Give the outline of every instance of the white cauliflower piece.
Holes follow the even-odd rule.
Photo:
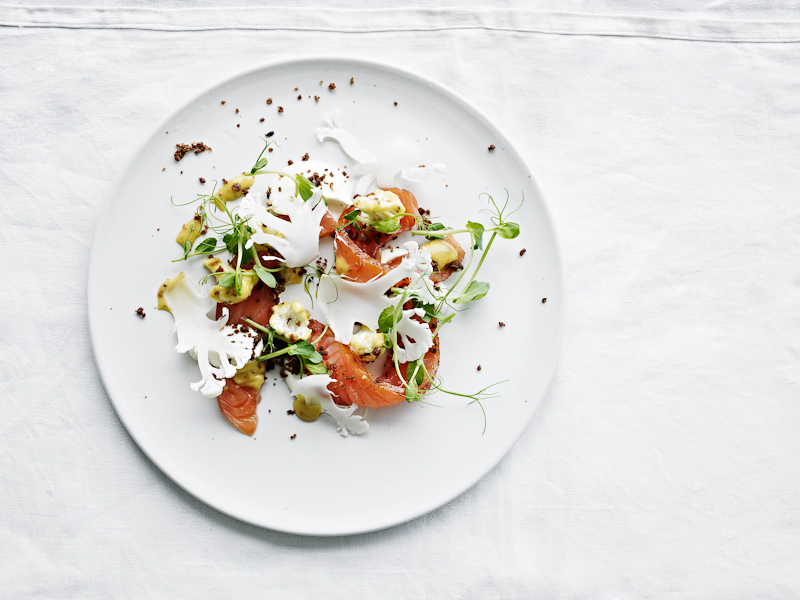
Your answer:
[[[163,291],[162,295],[164,302],[175,319],[174,331],[177,335],[178,342],[175,349],[180,353],[189,352],[191,356],[197,360],[201,375],[201,380],[190,385],[192,390],[199,391],[205,396],[211,398],[219,396],[224,387],[225,379],[231,377],[251,359],[260,337],[251,329],[242,325],[227,326],[228,310],[223,308],[223,315],[218,321],[207,317],[217,304],[212,300],[197,286],[181,273],[171,286]]]
[[[395,330],[397,334],[398,340],[402,340],[403,347],[396,347],[396,354],[400,362],[412,362],[422,358],[425,354],[433,345],[433,334],[429,326],[423,322],[422,323],[412,318],[413,316],[424,317],[425,311],[421,308],[404,310],[401,317],[398,321]]]
[[[355,199],[354,206],[359,209],[368,214],[375,219],[381,221],[390,219],[400,214],[405,212],[405,207],[397,194],[393,192],[385,190],[379,190],[366,196],[360,196]]]
[[[361,325],[358,331],[353,334],[350,340],[349,347],[363,362],[371,362],[377,359],[385,350],[385,334],[379,331],[375,332],[368,327]]]
[[[312,332],[308,326],[310,317],[310,312],[298,301],[292,302],[283,302],[273,306],[269,324],[277,333],[292,342],[296,342],[300,340],[308,340]]]
[[[331,391],[327,389],[328,384],[335,381],[327,375],[311,375],[295,381],[286,380],[290,387],[292,395],[296,397],[302,395],[307,404],[319,404],[323,412],[334,418],[338,425],[338,431],[344,438],[349,434],[355,435],[363,433],[367,430],[369,426],[362,416],[353,414],[357,409],[357,405],[345,406],[339,406],[334,402]]]
[[[434,283],[429,277],[433,273],[432,260],[430,253],[426,248],[418,246],[417,242],[407,242],[403,245],[408,253],[408,257],[402,261],[401,266],[405,264],[408,270],[413,270],[413,274],[409,278],[410,283],[407,289],[409,293],[415,294],[425,303],[430,304],[434,304],[436,300],[433,295],[433,289]]]
[[[374,184],[381,188],[393,188],[396,177],[415,182],[421,181],[433,173],[446,173],[445,165],[440,163],[433,164],[423,167],[419,166],[422,161],[420,152],[414,144],[402,138],[397,138],[377,156],[359,144],[355,138],[344,129],[340,111],[335,111],[324,116],[327,127],[318,127],[315,132],[320,143],[329,139],[335,141],[345,153],[357,163],[349,171],[358,180],[355,192],[363,196]]]
[[[424,249],[420,249],[416,242],[410,241],[403,245],[409,255],[401,261],[401,264],[382,276],[365,283],[351,281],[335,275],[327,275],[320,278],[317,294],[325,317],[338,342],[349,345],[356,322],[366,324],[377,328],[378,318],[384,309],[400,301],[400,297],[389,298],[384,295],[397,283],[407,278],[411,281],[409,290],[414,292],[427,302],[434,302],[428,288],[433,289],[433,282],[427,278],[427,284],[423,281],[432,271],[430,254]]]
[[[249,218],[249,225],[255,230],[248,243],[249,248],[253,243],[269,245],[280,253],[286,266],[292,268],[305,266],[314,261],[319,253],[319,236],[321,221],[327,210],[325,203],[322,199],[322,190],[318,186],[312,190],[312,195],[306,202],[299,197],[277,197],[271,207],[276,213],[290,217],[288,222],[267,210],[259,194],[251,194],[245,197],[236,211],[242,218]]]

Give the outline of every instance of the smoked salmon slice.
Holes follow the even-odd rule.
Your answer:
[[[233,378],[228,378],[222,392],[218,398],[220,408],[224,416],[243,433],[252,436],[256,430],[258,419],[256,412],[259,399],[259,391],[237,384]],[[229,310],[228,324],[238,323],[246,325],[245,319],[250,319],[262,325],[267,325],[270,317],[272,307],[276,302],[277,295],[273,289],[259,282],[249,297],[245,300],[236,304],[219,303],[216,310],[217,318],[221,318],[223,306]]]
[[[259,391],[237,384],[232,378],[227,380],[218,400],[221,411],[226,418],[243,433],[252,436],[256,430],[258,419],[256,412],[259,398]]]
[[[328,330],[319,338],[325,326],[312,319],[308,326],[313,330],[311,339],[323,358],[323,362],[335,381],[328,385],[328,389],[336,396],[335,401],[343,406],[353,404],[363,407],[381,407],[390,406],[405,401],[405,388],[401,383],[390,355],[387,359],[386,368],[381,376],[376,378],[366,369],[361,361],[348,346],[336,341],[332,332]],[[438,368],[438,335],[434,340],[434,344],[426,354],[423,360],[427,370],[433,376]],[[430,387],[430,383],[426,380],[419,386],[422,390]],[[400,364],[400,371],[405,374],[406,364]]]

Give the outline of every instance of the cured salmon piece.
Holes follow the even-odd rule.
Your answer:
[[[335,340],[333,333],[329,330],[320,338],[324,325],[312,319],[309,326],[312,330],[312,339],[317,349],[323,356],[323,362],[335,381],[328,385],[328,389],[335,394],[337,404],[346,405],[354,404],[363,407],[381,407],[390,406],[405,401],[405,388],[400,381],[390,354],[383,374],[377,379],[367,370],[359,358],[353,353],[349,347]],[[432,347],[425,356],[423,360],[428,372],[433,376],[438,368],[438,335]],[[430,387],[430,382],[426,380],[419,386],[422,390]],[[406,365],[400,364],[401,373],[405,373]]]
[[[391,270],[401,262],[401,256],[388,263],[382,263],[378,258],[381,249],[400,234],[413,228],[416,220],[410,216],[402,217],[400,229],[392,234],[384,234],[371,230],[358,231],[345,219],[346,211],[338,221],[339,230],[335,232],[334,243],[337,272],[344,277],[355,281],[366,282]],[[445,266],[442,270],[436,271],[429,277],[435,282],[445,281],[452,273],[461,268],[461,262],[465,255],[465,251],[453,236],[448,235],[443,239],[457,251],[457,260]],[[420,215],[416,198],[411,192],[397,188],[386,190],[397,194],[409,214]]]
[[[228,378],[222,392],[218,398],[220,409],[227,419],[242,432],[252,436],[256,429],[258,419],[256,411],[259,400],[259,391],[237,384],[233,378]],[[229,310],[228,324],[238,323],[246,325],[245,319],[248,318],[262,325],[267,325],[270,317],[272,307],[276,302],[277,296],[273,289],[259,282],[249,297],[240,303],[234,304],[221,303],[217,304],[216,313],[217,318],[221,318],[223,306]]]
[[[335,230],[337,223],[330,211],[329,210],[323,215],[320,226],[320,239],[327,237],[333,234]]]
[[[258,419],[256,412],[259,398],[259,391],[237,384],[232,378],[227,380],[222,392],[218,398],[218,402],[222,413],[227,419],[243,433],[252,436],[256,430]]]
[[[229,316],[227,324],[231,325],[235,323],[246,325],[245,319],[248,318],[261,325],[267,325],[270,317],[272,307],[276,302],[277,297],[275,291],[259,281],[250,296],[243,301],[236,304],[218,303],[216,309],[216,317],[221,318],[223,307],[229,309]]]
[[[416,219],[412,216],[401,217],[399,230],[391,234],[384,234],[373,230],[369,231],[365,230],[358,231],[345,218],[348,211],[344,211],[338,222],[339,229],[334,236],[334,248],[336,256],[336,266],[339,274],[355,281],[365,282],[390,270],[398,263],[400,259],[391,263],[383,264],[377,258],[381,248],[394,239],[400,234],[413,228]],[[387,190],[394,193],[399,197],[405,208],[405,212],[411,215],[419,215],[417,200],[411,192],[397,188],[391,188]]]

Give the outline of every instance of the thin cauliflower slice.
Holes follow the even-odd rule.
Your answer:
[[[201,375],[200,381],[190,384],[191,389],[211,398],[219,396],[224,387],[225,379],[231,377],[250,360],[261,337],[248,327],[239,325],[232,326],[226,325],[228,318],[228,310],[224,308],[222,317],[216,321],[207,316],[216,307],[216,303],[205,295],[201,289],[181,273],[170,288],[163,291],[163,298],[165,303],[175,320],[174,330],[177,335],[178,342],[175,348],[178,353],[189,352],[191,356],[197,360]]]
[[[244,198],[236,213],[243,218],[249,218],[248,225],[255,230],[248,242],[248,248],[254,243],[268,245],[280,253],[283,258],[279,259],[291,268],[308,265],[316,259],[319,252],[319,236],[321,221],[327,210],[326,204],[322,199],[322,190],[318,186],[312,190],[312,195],[306,202],[299,197],[280,197],[273,203],[272,208],[276,213],[290,217],[288,222],[266,209],[261,194],[252,194]]]
[[[377,328],[379,316],[386,307],[394,305],[401,300],[401,296],[389,298],[384,294],[399,282],[405,279],[410,279],[410,289],[424,300],[432,302],[433,298],[427,290],[428,286],[432,289],[433,283],[429,278],[427,284],[419,282],[432,272],[430,253],[424,249],[420,249],[416,242],[410,241],[403,245],[408,254],[397,267],[380,277],[365,283],[351,281],[335,275],[326,275],[320,278],[317,296],[321,302],[321,308],[336,340],[349,346],[356,321]]]
[[[315,128],[318,141],[334,140],[343,151],[357,163],[349,170],[354,177],[358,179],[355,192],[362,196],[375,185],[380,188],[392,188],[396,177],[409,181],[418,182],[435,173],[446,173],[445,165],[440,163],[419,166],[422,161],[420,152],[414,144],[407,140],[399,137],[377,155],[364,148],[353,136],[344,129],[340,111],[334,111],[323,116],[327,126]]]
[[[366,432],[369,426],[362,416],[353,414],[359,408],[355,405],[340,406],[335,403],[331,392],[327,389],[327,385],[335,381],[327,375],[311,375],[292,382],[287,379],[293,396],[303,396],[307,404],[319,404],[323,412],[334,418],[337,423],[339,432],[344,438],[349,434],[356,435]]]
[[[359,330],[352,334],[349,345],[350,349],[364,362],[371,362],[375,360],[384,352],[386,339],[385,334],[379,331],[375,331],[361,324]]]
[[[308,340],[312,332],[309,326],[310,312],[298,301],[292,302],[282,302],[272,307],[272,315],[269,321],[269,325],[280,335],[292,342],[296,342],[300,340]]]
[[[429,326],[423,322],[422,323],[412,318],[413,316],[422,317],[426,314],[423,308],[404,310],[401,317],[398,321],[395,330],[400,341],[401,339],[404,347],[396,347],[396,356],[400,362],[412,362],[422,358],[425,354],[433,345],[433,335]]]
[[[407,242],[403,245],[409,256],[403,260],[409,270],[413,267],[413,273],[409,278],[409,284],[406,289],[411,294],[415,295],[426,304],[432,304],[436,303],[436,299],[433,294],[433,290],[434,282],[429,278],[433,272],[432,259],[428,249],[419,246],[414,242]]]

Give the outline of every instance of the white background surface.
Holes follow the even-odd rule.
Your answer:
[[[307,1],[290,8],[231,11],[170,2],[167,9],[26,9],[15,4],[0,6],[0,241],[6,279],[0,322],[0,588],[12,597],[72,598],[189,596],[511,598],[793,598],[800,592],[800,435],[800,235],[800,24],[793,4],[769,9],[745,2],[710,2],[687,6],[541,2],[535,12],[513,2],[498,10],[471,8],[367,10],[351,1],[311,10]],[[273,533],[231,520],[184,494],[140,453],[114,414],[94,368],[86,323],[85,275],[90,242],[109,183],[157,121],[208,84],[264,60],[323,52],[374,57],[433,77],[471,99],[515,141],[537,175],[559,225],[567,269],[567,326],[556,380],[534,421],[502,464],[465,495],[426,517],[388,531],[346,538],[316,539]],[[122,242],[113,252],[133,252]]]

